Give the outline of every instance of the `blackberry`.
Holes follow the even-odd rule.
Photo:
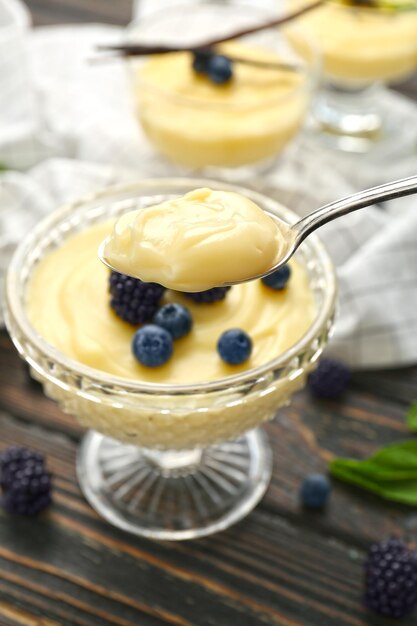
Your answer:
[[[3,489],[6,489],[13,484],[16,474],[27,465],[43,469],[44,463],[43,458],[40,454],[28,449],[21,447],[10,447],[3,452],[0,456],[0,484]]]
[[[36,515],[44,510],[51,504],[52,500],[50,492],[50,487],[44,486],[44,493],[40,493],[38,489],[29,493],[9,491],[3,496],[2,503],[4,510],[13,515],[29,516],[28,517]]]
[[[225,287],[216,287],[200,292],[185,292],[183,295],[198,304],[203,303],[207,304],[223,300],[226,296],[227,292],[231,289],[230,285]]]
[[[335,359],[323,358],[319,363],[317,369],[310,374],[308,381],[309,388],[314,395],[321,398],[333,398],[342,394],[345,390],[351,378],[351,371],[345,364]]]
[[[209,48],[201,48],[193,51],[193,61],[192,66],[194,71],[200,74],[207,74],[208,64],[209,59],[213,56],[213,51]]]
[[[372,545],[365,563],[365,605],[379,614],[395,618],[401,618],[412,612],[417,605],[417,553],[410,550],[404,542],[396,538],[391,539]]]
[[[161,285],[154,283],[147,283],[120,273],[112,271],[109,280],[109,289],[111,296],[110,306],[119,317],[123,320],[134,325],[144,323],[151,320],[156,312],[165,289]]]
[[[35,452],[24,448],[10,448],[0,456],[1,486],[3,491],[2,506],[8,513],[30,516],[35,515],[47,507],[51,502],[51,479],[50,474],[45,467],[43,457]]]

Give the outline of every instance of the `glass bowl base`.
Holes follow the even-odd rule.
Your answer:
[[[386,145],[398,140],[399,136],[398,129],[401,120],[396,124],[392,111],[385,101],[384,95],[385,91],[384,87],[376,83],[359,87],[344,86],[329,82],[322,89],[313,103],[309,126],[318,139],[328,146],[346,152],[364,154],[383,150]]]
[[[244,517],[255,507],[266,491],[272,473],[272,455],[266,434],[257,428],[237,440],[223,443],[208,448],[182,451],[155,451],[124,444],[93,431],[86,433],[78,452],[77,472],[80,485],[87,500],[98,513],[113,525],[136,535],[158,540],[178,540],[193,539],[224,530]]]

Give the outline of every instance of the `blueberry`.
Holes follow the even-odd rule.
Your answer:
[[[188,309],[183,305],[175,303],[169,303],[160,308],[155,315],[153,319],[153,323],[163,328],[169,332],[174,339],[182,338],[190,332],[193,323],[191,315]]]
[[[248,359],[252,351],[252,340],[242,329],[231,329],[224,332],[219,339],[217,345],[218,352],[223,360],[230,365],[236,365],[242,363]]]
[[[232,68],[232,62],[226,57],[222,55],[212,55],[207,62],[207,75],[211,81],[217,84],[224,84],[228,82],[232,77],[233,73]]]
[[[326,505],[331,489],[331,485],[329,479],[324,474],[311,474],[306,476],[301,486],[300,493],[300,498],[303,505],[308,508],[318,509],[322,508]]]
[[[173,340],[171,334],[165,329],[153,324],[148,324],[139,329],[134,335],[132,343],[132,351],[137,360],[144,365],[150,367],[157,367],[162,365],[168,361],[172,355],[173,351]]]
[[[194,71],[201,74],[206,74],[208,69],[208,63],[209,59],[213,56],[213,52],[208,48],[202,48],[194,51],[193,54],[193,61],[192,66]]]
[[[261,279],[263,284],[270,288],[274,290],[283,290],[286,286],[289,279],[291,275],[291,270],[288,265],[284,265],[278,269],[274,272],[266,276]]]

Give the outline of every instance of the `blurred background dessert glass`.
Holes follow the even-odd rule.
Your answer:
[[[315,38],[321,49],[323,57],[324,77],[322,89],[313,103],[313,114],[317,128],[329,143],[347,151],[366,152],[385,140],[396,137],[401,120],[396,119],[395,112],[384,106],[384,83],[401,80],[417,69],[417,3],[413,0],[327,0],[323,5],[300,18],[300,23]],[[290,3],[291,8],[305,4],[303,0]]]
[[[131,77],[136,115],[149,140],[159,152],[174,163],[191,170],[211,166],[222,170],[268,163],[280,153],[301,128],[317,78],[319,62],[315,47],[302,31],[289,27],[278,30],[274,28],[219,45],[217,50],[227,55],[282,65],[284,67],[273,68],[237,62],[232,63],[232,78],[224,84],[218,84],[193,69],[193,54],[186,52],[174,53],[142,58],[134,58],[131,63]],[[173,7],[131,25],[129,32],[129,40],[150,45],[163,42],[178,46],[194,46],[200,42],[264,22],[276,16],[275,12],[249,5],[234,5],[210,2]]]

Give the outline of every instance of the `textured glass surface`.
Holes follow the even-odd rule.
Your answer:
[[[334,318],[336,288],[333,266],[319,241],[313,235],[303,244],[296,257],[306,267],[317,306],[317,315],[308,331],[293,347],[261,367],[208,383],[188,385],[165,385],[137,382],[111,376],[70,359],[45,342],[32,327],[25,313],[25,301],[28,281],[37,263],[70,236],[97,222],[117,216],[126,211],[147,206],[202,186],[243,192],[264,209],[290,222],[296,221],[296,216],[273,200],[256,192],[219,182],[193,179],[148,180],[106,191],[59,209],[42,222],[21,244],[13,257],[7,277],[5,318],[11,336],[22,357],[30,364],[33,376],[42,382],[46,395],[56,400],[62,409],[78,418],[82,424],[96,431],[87,436],[80,450],[78,464],[79,479],[87,499],[111,523],[137,534],[162,539],[182,539],[200,536],[221,530],[247,514],[260,499],[268,485],[271,469],[271,455],[265,436],[253,429],[274,416],[278,408],[288,402],[295,391],[303,387],[307,374],[316,364],[328,339]]]

